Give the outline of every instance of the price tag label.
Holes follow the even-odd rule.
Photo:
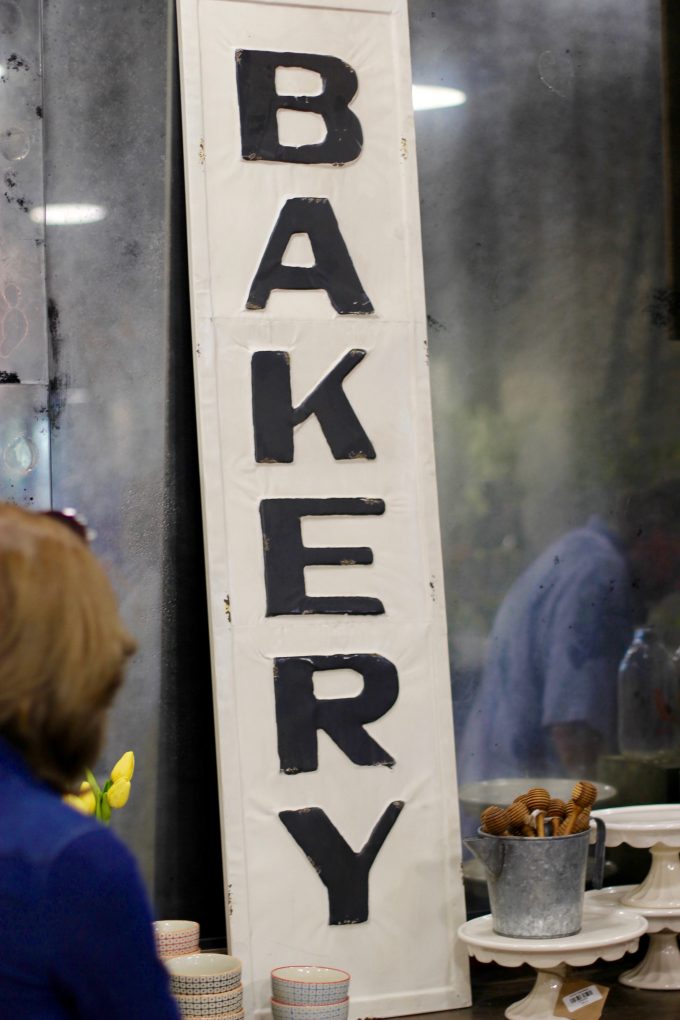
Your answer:
[[[559,992],[554,1013],[556,1017],[570,1018],[575,1017],[579,1020],[598,1020],[601,1015],[609,989],[605,987],[579,980],[572,979],[564,981]]]
[[[563,1000],[568,1010],[572,1013],[593,1002],[601,1000],[602,996],[596,985],[590,985],[580,990],[573,992],[569,995],[563,996]]]

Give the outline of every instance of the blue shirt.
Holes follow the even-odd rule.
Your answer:
[[[63,804],[59,796],[33,776],[18,753],[0,738],[0,1017],[16,1020],[179,1020],[178,1007],[169,992],[169,977],[156,955],[149,904],[135,862],[125,845],[98,822]]]
[[[515,582],[500,607],[491,632],[486,665],[458,746],[458,768],[460,781],[527,776],[561,776],[564,771],[550,735],[550,726],[561,723],[586,722],[602,736],[604,751],[615,751],[617,718],[616,711],[618,666],[631,640],[639,608],[625,552],[617,537],[595,516],[585,526],[569,532],[544,551]]]

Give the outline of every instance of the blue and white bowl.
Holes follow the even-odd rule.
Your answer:
[[[325,1004],[339,1004],[348,998],[350,974],[344,970],[328,967],[308,965],[276,967],[271,973],[272,1000],[280,1004],[312,1005]],[[336,1020],[336,1013],[331,1017],[313,1017],[309,1014],[309,1020]],[[293,1020],[282,1016],[279,1020]],[[337,1014],[338,1020],[342,1020],[341,1015]]]
[[[241,960],[224,954],[206,953],[198,953],[167,959],[163,962],[170,973],[171,990],[174,995],[217,994],[231,991],[241,984]]]
[[[329,1003],[306,1004],[294,1003],[283,1003],[272,998],[271,1005],[273,1020],[347,1020],[349,1007],[349,997],[337,1002]]]
[[[198,922],[186,920],[161,920],[153,923],[156,944],[158,953],[162,959],[182,955],[195,954],[199,952],[199,926]]]
[[[213,1018],[229,1015],[232,1020],[238,1020],[238,1015],[242,1013],[243,1003],[243,987],[240,983],[237,987],[228,991],[213,993],[181,993],[175,992],[174,996],[180,1008],[182,1016],[194,1018],[199,1017]]]

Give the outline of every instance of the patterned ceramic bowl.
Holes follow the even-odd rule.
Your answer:
[[[349,998],[333,1003],[307,1004],[281,1003],[272,998],[271,1005],[273,1020],[348,1020]]]
[[[213,953],[200,953],[172,958],[163,961],[170,974],[171,990],[174,994],[211,994],[228,992],[241,984],[241,961],[234,957]]]
[[[232,990],[220,993],[194,994],[186,994],[174,993],[183,1015],[195,1017],[213,1017],[228,1013],[235,1013],[241,1011],[243,1003],[243,986],[240,984]]]
[[[154,934],[158,953],[162,958],[199,952],[199,924],[193,921],[181,920],[164,920],[154,922]]]
[[[309,965],[311,966],[290,966],[275,968],[271,973],[272,998],[280,1003],[299,1004],[312,1004],[337,1003],[347,998],[350,979],[349,973],[340,969]]]
[[[211,1014],[211,1020],[245,1020],[245,1014],[244,1010],[234,1012]],[[180,1005],[180,1010],[183,1020],[204,1020],[203,1016],[199,1016],[192,1014],[184,1013]]]

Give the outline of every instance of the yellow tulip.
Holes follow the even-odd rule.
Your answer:
[[[113,784],[106,793],[106,798],[111,808],[118,809],[122,808],[127,802],[129,797],[131,786],[129,779],[125,778],[119,778]]]
[[[114,784],[119,780],[123,779],[130,781],[133,776],[135,764],[134,753],[128,750],[119,760],[111,771],[111,779]]]
[[[93,815],[95,812],[96,804],[95,795],[88,786],[88,790],[78,794],[67,794],[62,798],[63,802],[80,812],[86,815]]]
[[[76,796],[80,803],[80,810],[87,815],[91,815],[95,813],[96,807],[96,796],[88,781],[81,782],[79,793]]]

